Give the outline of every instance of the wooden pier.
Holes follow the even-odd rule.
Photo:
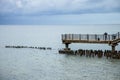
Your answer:
[[[108,33],[100,34],[62,34],[62,43],[65,44],[65,50],[70,50],[69,45],[69,44],[74,43],[85,43],[100,44],[107,44],[111,46],[113,54],[115,52],[115,48],[118,44],[120,41],[120,32],[119,32],[115,34],[106,34]]]

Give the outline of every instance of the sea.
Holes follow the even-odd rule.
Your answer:
[[[106,59],[105,57],[101,58],[94,57],[94,58],[85,57],[83,56],[81,57],[77,55],[73,55],[61,54],[58,53],[58,50],[62,49],[66,46],[62,43],[61,36],[61,34],[103,34],[106,32],[109,34],[114,34],[118,32],[120,32],[120,24],[82,24],[80,25],[0,25],[0,80],[120,80],[120,60],[118,59]],[[107,44],[101,44],[71,43],[69,47],[73,50],[81,49],[85,49],[102,50],[111,50],[111,46]],[[45,50],[26,48],[6,48],[4,47],[9,45],[10,46],[23,46],[44,47],[50,47],[53,49],[51,50]],[[116,50],[120,51],[120,44],[116,45]]]

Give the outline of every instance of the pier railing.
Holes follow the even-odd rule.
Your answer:
[[[81,40],[94,41],[111,41],[117,39],[119,39],[120,37],[120,32],[119,32],[115,34],[105,34],[107,35],[103,34],[62,34],[62,40]]]

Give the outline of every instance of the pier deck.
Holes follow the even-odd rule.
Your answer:
[[[115,51],[115,47],[117,46],[120,41],[120,32],[119,32],[115,34],[106,34],[108,33],[100,34],[62,34],[62,43],[65,44],[67,50],[68,48],[69,50],[69,44],[74,43],[91,43],[96,44],[94,43],[99,44],[107,44],[111,45],[113,53]]]

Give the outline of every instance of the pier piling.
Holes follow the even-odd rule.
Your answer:
[[[119,32],[115,34],[106,34],[108,33],[100,34],[62,34],[62,43],[65,44],[65,49],[63,49],[68,51],[69,49],[70,51],[69,44],[74,43],[85,43],[100,44],[108,44],[112,47],[111,48],[113,55],[115,52],[115,48],[118,44],[120,41],[120,32]]]

